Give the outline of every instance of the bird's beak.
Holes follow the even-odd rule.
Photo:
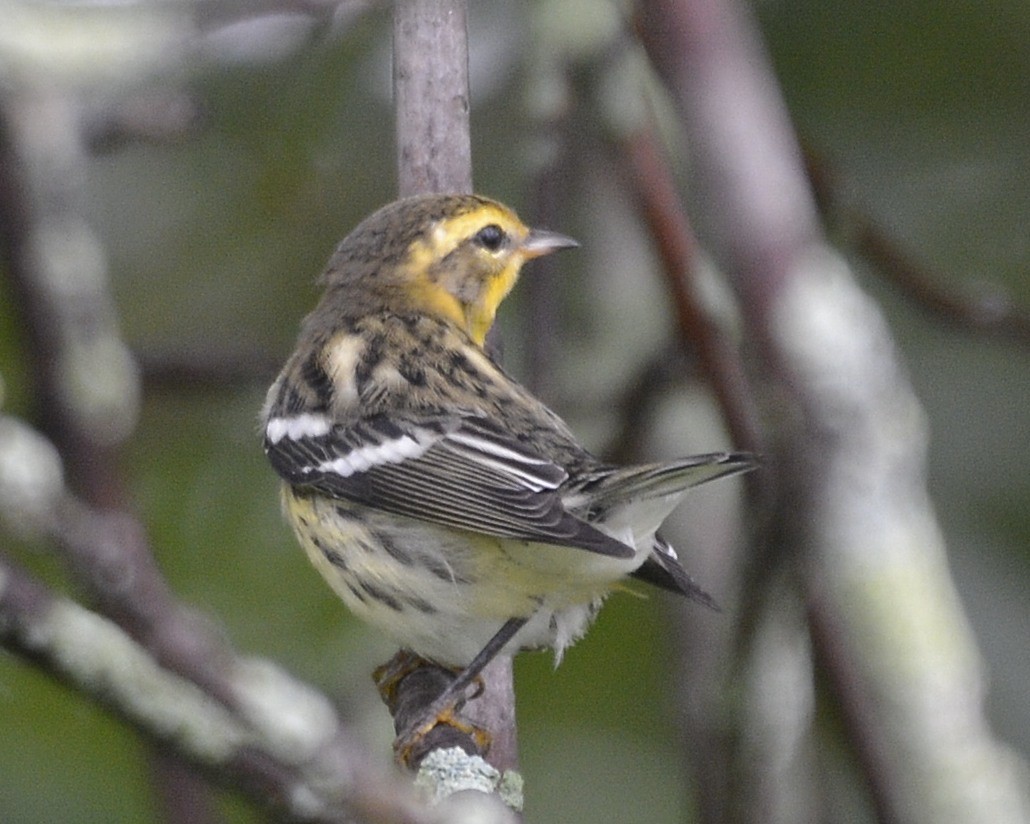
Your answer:
[[[547,230],[532,229],[521,245],[521,249],[525,258],[530,259],[550,254],[560,250],[579,246],[578,242],[567,236]]]

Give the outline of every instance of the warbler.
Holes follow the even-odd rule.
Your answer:
[[[629,575],[711,604],[656,531],[690,486],[752,468],[752,456],[721,452],[623,468],[600,461],[581,445],[564,422],[507,373],[483,347],[499,305],[514,286],[525,261],[579,244],[562,234],[526,227],[509,207],[475,195],[425,195],[395,201],[366,218],[337,247],[320,279],[325,294],[302,324],[297,348],[268,392],[263,410],[264,450],[281,479],[284,512],[311,561],[354,614],[389,634],[404,648],[441,665],[475,670],[494,656],[531,648],[553,648],[557,657],[585,632],[606,595]]]

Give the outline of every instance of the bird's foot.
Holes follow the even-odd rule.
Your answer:
[[[402,766],[412,768],[431,750],[444,747],[459,746],[468,751],[472,746],[480,756],[489,750],[491,738],[488,732],[461,717],[460,711],[465,702],[479,696],[486,686],[478,674],[471,679],[463,678],[466,670],[442,667],[411,652],[402,650],[389,661],[376,669],[373,674],[378,691],[394,718],[398,734],[394,744],[395,759]],[[471,695],[465,695],[470,682],[475,688]]]

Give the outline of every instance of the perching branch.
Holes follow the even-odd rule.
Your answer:
[[[394,80],[399,194],[403,196],[428,193],[472,192],[471,141],[469,123],[469,103],[467,13],[467,0],[397,0],[394,12]]]
[[[423,193],[473,191],[469,123],[468,50],[466,25],[467,9],[466,0],[398,0],[394,14],[394,77],[399,191],[402,196]],[[496,657],[482,673],[484,686],[480,695],[467,703],[461,713],[471,724],[488,731],[492,739],[488,752],[482,753],[471,736],[463,735],[459,745],[470,754],[481,755],[501,772],[517,768],[517,750],[512,663],[510,657]],[[392,709],[406,707],[405,716],[414,717],[425,711],[449,680],[450,674],[429,665],[398,683]],[[454,744],[454,730],[442,731],[448,745]],[[396,716],[399,732],[405,725],[401,715]]]

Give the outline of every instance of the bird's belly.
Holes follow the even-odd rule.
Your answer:
[[[294,492],[288,486],[284,492],[284,509],[312,563],[356,616],[382,630],[408,649],[440,663],[455,666],[467,664],[509,617],[527,618],[527,623],[504,651],[510,654],[525,648],[553,648],[558,654],[585,632],[611,585],[635,567],[631,562],[607,558],[580,549],[548,546],[466,533]]]

